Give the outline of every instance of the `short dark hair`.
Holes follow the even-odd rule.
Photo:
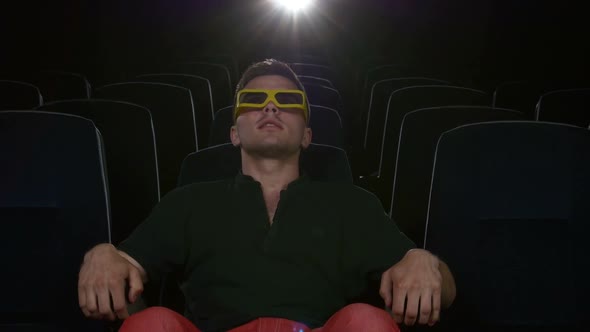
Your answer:
[[[249,66],[243,74],[236,87],[234,98],[234,105],[238,103],[236,99],[239,91],[243,89],[250,81],[259,76],[272,75],[278,75],[286,78],[292,81],[297,87],[297,88],[305,93],[305,90],[303,85],[297,76],[297,74],[291,69],[287,63],[274,59],[266,59],[266,60],[255,63]],[[306,121],[309,122],[309,116],[310,112],[309,99],[307,102],[307,112]],[[234,124],[236,117],[236,110],[235,105],[233,111],[234,117]]]
[[[241,90],[253,79],[259,76],[270,75],[277,75],[282,76],[294,82],[300,90],[304,91],[303,85],[300,81],[295,72],[290,68],[288,64],[275,59],[266,59],[266,60],[255,63],[249,66],[243,74],[236,87],[235,96]]]

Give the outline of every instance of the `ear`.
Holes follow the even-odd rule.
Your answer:
[[[230,137],[231,141],[234,146],[239,147],[241,143],[239,136],[238,130],[236,125],[233,125],[230,130]]]
[[[307,127],[304,130],[304,132],[301,143],[301,146],[304,150],[305,149],[311,144],[312,136],[312,132],[311,128]]]

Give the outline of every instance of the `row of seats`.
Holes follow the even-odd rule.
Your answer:
[[[302,76],[313,104],[332,108],[339,111],[346,132],[345,137],[351,139],[350,126],[359,119],[360,130],[355,135],[361,135],[363,149],[369,144],[370,139],[368,135],[378,135],[384,129],[380,127],[387,109],[386,105],[392,92],[402,88],[417,85],[452,85],[452,82],[426,77],[412,77],[420,71],[395,64],[388,64],[367,68],[362,85],[359,89],[363,96],[360,107],[351,114],[350,107],[346,107],[338,93],[336,72],[327,65],[298,63],[292,63],[292,67]],[[235,70],[228,69],[237,67],[228,60],[225,64],[198,62],[193,61],[161,66],[151,66],[150,68],[127,73],[125,81],[149,81],[177,85],[190,89],[192,93],[197,125],[201,147],[207,146],[208,131],[214,111],[231,104],[232,86],[235,82]],[[500,85],[495,89],[491,106],[514,109],[522,112],[532,120],[530,104],[534,105],[541,95],[568,85],[553,85],[530,82],[508,82]],[[544,116],[545,112],[539,112],[540,121],[566,121],[576,125],[586,121],[583,114],[573,115],[574,119],[558,119]],[[78,93],[89,88],[88,82],[84,79],[84,83],[80,82],[75,88],[70,82],[70,86],[78,92],[69,95],[80,97],[91,93]],[[66,80],[63,73],[60,79],[54,77],[54,85],[65,85],[73,79]],[[148,72],[171,73],[181,72],[185,74],[144,74]],[[3,109],[14,109],[15,107],[3,107]],[[226,58],[215,61],[225,62]],[[377,130],[369,130],[376,125]],[[211,109],[211,116],[206,110]],[[346,105],[352,101],[348,98]]]
[[[515,121],[505,114],[521,114],[513,111],[471,107],[442,109],[435,108],[413,111],[403,121],[408,127],[424,125],[423,120],[445,112],[467,113],[474,118],[470,124],[457,125],[452,119],[429,121],[431,125],[421,136],[416,131],[401,141],[416,140],[414,144],[400,149],[400,154],[406,154],[405,165],[398,163],[399,172],[405,169],[408,175],[396,180],[397,186],[424,186],[411,195],[428,197],[426,208],[411,206],[411,197],[400,202],[410,210],[427,210],[426,216],[418,216],[414,225],[398,221],[401,229],[422,228],[423,247],[435,252],[450,265],[461,288],[456,304],[448,314],[454,331],[468,330],[477,324],[488,326],[536,325],[577,327],[587,322],[587,296],[590,292],[583,277],[590,271],[590,265],[584,256],[588,249],[583,239],[590,215],[590,129],[544,122]],[[100,323],[84,320],[77,306],[76,275],[85,251],[97,243],[113,241],[112,236],[121,221],[111,217],[110,206],[115,196],[109,185],[115,173],[110,167],[106,137],[94,122],[80,116],[36,111],[0,111],[0,181],[0,212],[10,238],[4,242],[5,252],[17,250],[20,254],[6,261],[8,268],[2,276],[3,283],[11,285],[1,309],[2,324],[21,324],[78,325],[86,331],[105,330]],[[189,153],[184,160],[177,185],[223,178],[234,175],[240,167],[240,150],[229,143]],[[345,150],[313,143],[302,155],[302,168],[315,180],[353,183]],[[545,303],[564,303],[558,309]],[[56,275],[38,271],[57,271]],[[29,285],[52,285],[38,288]]]
[[[493,327],[495,331],[587,331],[590,288],[586,278],[590,272],[590,261],[586,256],[590,249],[586,237],[590,228],[590,130],[573,126],[550,123],[501,121],[466,125],[447,131],[441,135],[436,148],[426,226],[425,247],[443,258],[452,269],[458,288],[457,298],[451,310],[440,320],[448,322],[448,331],[486,331]]]
[[[106,94],[99,91],[117,91],[114,96],[125,101],[136,101],[141,105],[147,107],[149,103],[142,100],[142,95],[158,95],[162,100],[173,103],[165,98],[174,94],[171,87],[157,86],[154,84],[166,84],[178,87],[175,97],[183,101],[178,103],[183,104],[184,109],[191,109],[197,135],[197,147],[202,148],[212,145],[209,141],[211,124],[216,111],[232,104],[232,90],[229,81],[229,74],[225,75],[220,65],[210,64],[216,70],[221,72],[216,74],[212,69],[206,71],[200,67],[205,64],[192,62],[162,68],[159,74],[139,74],[128,78],[124,82],[112,84],[96,88],[92,94],[92,98],[99,98]],[[43,104],[41,89],[29,83],[5,80],[0,82],[0,91],[5,92],[7,97],[0,101],[0,109],[6,110],[19,109],[32,109]],[[342,108],[342,100],[338,91],[331,87],[323,85],[325,80],[317,77],[303,76],[311,103],[331,108],[340,112]],[[79,94],[73,92],[58,100],[75,99],[88,99],[91,93]],[[316,143],[325,144],[330,142],[317,141]],[[87,87],[88,82],[80,83]],[[64,86],[70,82],[61,82]],[[72,89],[76,88],[71,82]],[[55,100],[53,98],[44,102]],[[153,83],[151,86],[145,83]]]
[[[328,65],[293,63],[293,68],[299,72],[306,81],[306,88],[313,104],[310,124],[315,134],[313,139],[315,143],[333,145],[346,149],[351,156],[353,172],[358,175],[375,177],[379,180],[364,180],[355,182],[377,193],[387,208],[391,196],[388,189],[383,190],[379,187],[389,187],[393,180],[401,121],[406,113],[418,109],[431,107],[463,105],[496,106],[503,105],[502,93],[497,90],[493,97],[481,91],[453,85],[449,82],[425,77],[381,78],[401,74],[407,69],[397,65],[384,65],[368,69],[364,84],[368,87],[372,80],[380,79],[371,85],[366,113],[361,108],[360,117],[361,137],[351,137],[350,115],[346,113],[344,103],[338,91],[328,86],[332,81],[322,76],[335,80],[337,76]],[[160,158],[163,194],[173,187],[182,156],[189,152],[229,141],[228,130],[232,122],[231,105],[215,111],[213,92],[230,91],[231,76],[227,68],[219,64],[211,64],[208,72],[200,68],[206,64],[200,62],[187,62],[161,67],[165,70],[199,73],[224,79],[210,80],[199,76],[186,74],[152,74],[131,76],[133,82],[110,84],[97,89],[93,96],[134,103],[145,107],[152,113]],[[538,104],[538,120],[585,123],[588,112],[584,112],[584,104],[588,101],[587,88],[547,93]],[[213,89],[211,82],[223,82],[215,85],[222,88]],[[553,119],[547,119],[539,114],[553,115]],[[366,181],[374,181],[375,185],[365,184]],[[190,117],[194,123],[194,129],[190,125]],[[171,146],[172,140],[178,146]],[[319,76],[308,76],[302,74],[311,74]]]
[[[3,300],[0,305],[0,331],[34,331],[42,328],[46,331],[104,331],[104,324],[84,319],[78,306],[77,287],[77,275],[85,252],[98,243],[110,242],[111,226],[109,208],[108,184],[102,137],[92,121],[77,116],[24,112],[0,112],[0,216],[4,238],[1,242],[3,265],[0,281],[3,286]]]
[[[312,104],[310,125],[314,131],[313,142],[345,148],[352,156],[354,174],[364,174],[360,181],[355,175],[355,182],[377,194],[392,217],[398,215],[396,207],[408,205],[394,203],[395,179],[407,178],[403,175],[398,177],[396,172],[401,139],[400,133],[408,134],[408,128],[401,128],[406,115],[416,110],[444,105],[462,105],[454,107],[455,111],[443,112],[448,106],[439,108],[438,119],[423,119],[424,123],[449,119],[456,125],[468,123],[481,118],[475,114],[468,114],[468,110],[475,109],[481,112],[490,102],[490,96],[482,91],[450,85],[449,82],[422,77],[384,79],[372,84],[362,149],[356,150],[347,149],[342,99],[337,90],[323,85],[331,80],[303,75],[314,102],[337,107],[333,108]],[[64,101],[45,104],[38,109],[75,114],[92,113],[100,118],[100,126],[108,127],[120,122],[123,107],[136,109],[124,115],[144,113],[141,119],[129,118],[125,127],[133,127],[142,134],[137,137],[146,146],[158,151],[157,181],[160,194],[164,194],[174,187],[184,156],[205,146],[216,145],[229,142],[229,128],[233,121],[231,105],[214,112],[209,80],[197,76],[184,74],[152,74],[135,76],[140,82],[116,83],[97,88],[93,95],[104,100]],[[553,92],[545,95],[538,104],[539,109],[559,109],[559,105],[566,105],[568,110],[584,110],[571,106],[583,104],[585,100],[583,96],[566,98],[562,93]],[[305,66],[299,63],[294,65],[303,74],[333,76],[327,66],[317,65]],[[508,110],[495,108],[488,112],[499,112],[507,119],[527,119],[526,115],[513,113]],[[201,63],[181,63],[186,72]],[[204,91],[203,98],[193,98],[192,91]],[[144,177],[154,179],[152,169],[142,173]],[[110,144],[120,144],[120,134],[114,136]],[[133,220],[141,219],[147,213],[145,208]],[[400,213],[401,224],[408,219],[406,213]],[[126,103],[141,105],[148,110],[137,111],[137,107]],[[370,71],[383,76],[389,75],[387,71]],[[202,100],[209,101],[196,108],[195,103]],[[399,67],[393,66],[383,66],[389,71]],[[420,242],[419,230],[413,240]],[[226,69],[222,76],[230,80]],[[384,96],[388,98],[386,105],[382,104]],[[417,205],[425,206],[423,198]],[[499,103],[496,93],[493,102]],[[157,154],[148,152],[152,159]],[[579,88],[576,93],[588,91]],[[125,102],[110,102],[106,100],[117,100]],[[209,144],[200,144],[205,139]],[[478,107],[467,107],[463,105],[472,105]],[[150,160],[149,156],[140,160]],[[502,119],[497,116],[489,119]],[[406,197],[402,194],[396,197]]]
[[[3,241],[5,252],[18,251],[18,255],[5,262],[8,268],[0,280],[11,288],[5,293],[5,305],[0,308],[1,324],[8,320],[15,324],[24,322],[39,324],[78,324],[91,328],[98,325],[83,320],[77,307],[76,276],[84,253],[96,244],[106,242],[118,243],[140,222],[137,218],[139,213],[147,214],[159,199],[156,183],[149,183],[152,177],[141,173],[141,168],[152,167],[134,159],[143,153],[127,156],[142,146],[117,149],[117,144],[108,145],[117,133],[115,128],[103,135],[94,122],[86,118],[69,114],[35,111],[2,111],[0,115],[0,181],[4,184],[0,190],[0,211],[6,232],[12,240]],[[177,180],[179,186],[201,181],[209,181],[234,176],[241,167],[240,150],[229,143],[187,154]],[[335,147],[313,144],[301,156],[302,169],[314,180],[352,183],[352,175],[345,152]],[[48,275],[39,271],[60,271]],[[148,156],[153,150],[149,148],[142,156]],[[30,285],[52,285],[39,288]],[[126,179],[136,171],[134,179]],[[136,164],[125,165],[125,160]]]
[[[403,109],[399,111],[401,101],[397,101],[402,89],[419,86],[435,86],[446,85],[446,88],[439,88],[433,93],[448,96],[447,100],[434,100],[428,105],[418,105],[422,107],[436,106],[461,105],[473,103],[498,107],[519,109],[518,105],[512,105],[496,91],[491,102],[483,91],[480,100],[469,100],[469,98],[453,98],[462,87],[452,87],[449,82],[423,77],[399,77],[377,81],[371,88],[368,106],[359,113],[361,132],[357,133],[360,137],[362,149],[367,150],[369,167],[376,168],[382,144],[383,137],[387,131],[387,121],[391,112],[403,114]],[[188,100],[192,103],[193,117],[196,132],[197,148],[201,148],[218,143],[210,142],[212,134],[210,128],[215,115],[215,111],[231,104],[231,96],[224,104],[214,103],[213,91],[220,91],[212,88],[209,80],[195,75],[181,74],[146,74],[136,76],[132,80],[142,82],[111,84],[98,89],[96,91],[118,89],[123,91],[116,93],[115,97],[129,101],[129,99],[147,102],[132,96],[153,94],[155,89],[164,97],[171,94],[170,89],[162,86],[149,88],[146,82],[173,85],[187,89],[183,93],[191,96],[184,96],[186,108],[190,108]],[[536,119],[542,121],[560,122],[583,126],[590,122],[584,108],[589,98],[587,89],[572,89],[548,92],[537,103]],[[342,98],[337,90],[321,83],[322,78],[305,76],[316,80],[315,84],[308,81],[305,85],[312,104],[329,108],[337,112],[343,132],[340,136],[346,139],[350,138],[350,115],[346,114]],[[11,98],[4,98],[2,109],[30,109],[42,105],[42,96],[31,84],[15,82],[3,81],[0,86],[7,96],[19,97],[23,102],[19,103],[11,102]],[[432,93],[423,88],[419,93],[424,94]],[[88,97],[88,94],[73,94],[72,96]],[[321,144],[333,144],[333,142],[316,141]],[[566,105],[567,111],[561,111],[561,105]],[[350,142],[339,143],[347,148]],[[330,121],[330,126],[336,128],[334,121]],[[100,93],[95,93],[92,97],[99,97]],[[430,98],[440,98],[435,95]]]
[[[367,108],[374,115],[380,114],[383,120],[375,120],[367,116],[362,125],[366,128],[368,123],[373,123],[377,129],[382,128],[383,133],[377,135],[371,131],[370,135],[363,137],[380,145],[379,149],[368,143],[367,148],[374,148],[373,166],[368,162],[364,164],[363,174],[373,173],[375,177],[365,177],[359,182],[354,171],[359,169],[355,164],[349,165],[347,157],[352,152],[328,146],[314,144],[302,157],[303,168],[318,180],[356,182],[371,190],[381,198],[387,211],[398,224],[402,230],[420,246],[424,246],[438,253],[461,275],[458,279],[461,283],[472,282],[469,287],[479,292],[489,286],[490,280],[473,278],[473,273],[486,272],[495,266],[511,278],[500,279],[502,288],[508,292],[516,287],[523,288],[516,300],[506,307],[514,311],[512,315],[505,315],[498,306],[501,302],[499,293],[492,303],[480,303],[481,298],[472,296],[461,297],[456,308],[450,316],[457,318],[448,320],[458,324],[463,314],[473,318],[473,323],[496,325],[513,325],[517,314],[527,318],[517,322],[522,325],[542,324],[565,325],[579,324],[584,320],[577,316],[549,322],[541,315],[537,315],[532,311],[518,311],[523,304],[528,304],[527,296],[534,298],[533,291],[522,286],[534,271],[526,269],[525,259],[512,260],[502,255],[509,255],[508,251],[522,253],[522,257],[540,252],[538,248],[543,238],[531,244],[526,236],[526,230],[531,229],[535,235],[539,220],[547,225],[545,230],[539,231],[546,235],[551,227],[565,227],[559,221],[566,220],[569,233],[564,235],[564,239],[558,239],[555,245],[543,254],[557,253],[555,246],[566,245],[573,239],[567,234],[579,232],[578,225],[570,226],[588,215],[587,208],[583,203],[589,200],[588,192],[583,190],[590,183],[582,170],[587,169],[587,159],[583,151],[588,151],[587,138],[589,130],[541,122],[523,122],[531,119],[526,113],[498,107],[502,104],[497,94],[491,96],[482,91],[456,86],[449,82],[420,77],[409,77],[410,85],[398,88],[389,94],[385,111],[380,107]],[[5,128],[22,124],[27,121],[14,120],[6,114],[26,114],[30,116],[35,112],[3,112],[7,117],[0,124],[0,135],[7,134],[1,138],[5,145],[0,154],[4,157],[16,152],[14,146],[18,146],[20,153],[12,157],[13,163],[8,165],[2,183],[11,179],[15,184],[23,180],[24,169],[19,177],[11,175],[18,170],[18,162],[32,167],[36,164],[42,165],[47,162],[34,162],[36,154],[25,155],[25,151],[41,151],[24,145],[10,146],[10,142],[23,142],[33,144],[31,138],[47,137],[59,133],[76,137],[75,142],[99,156],[98,161],[104,177],[103,183],[107,183],[103,193],[109,206],[105,219],[108,226],[107,237],[115,244],[127,235],[149,212],[160,196],[178,185],[206,180],[216,179],[233,175],[240,168],[239,150],[227,143],[228,135],[228,128],[231,124],[231,105],[214,112],[213,87],[195,75],[159,74],[138,76],[134,74],[134,82],[113,84],[96,89],[92,96],[101,98],[48,103],[38,100],[38,106],[43,103],[38,109],[43,111],[43,119],[34,121],[34,125],[28,129],[22,129],[22,133],[53,133],[45,136],[31,136],[28,141],[23,135],[10,139],[11,132]],[[488,206],[481,202],[465,200],[465,204],[481,215],[466,215],[456,201],[448,206],[456,209],[453,213],[462,215],[460,219],[466,222],[485,220],[481,225],[469,229],[470,233],[460,233],[468,237],[479,236],[479,240],[475,245],[484,243],[486,247],[465,250],[468,246],[458,246],[454,235],[439,229],[446,227],[446,216],[445,203],[439,204],[442,217],[436,218],[434,207],[437,200],[450,199],[455,196],[439,198],[454,191],[453,183],[459,180],[463,181],[461,172],[457,172],[453,181],[444,182],[448,175],[437,170],[443,157],[449,155],[455,146],[444,149],[445,137],[450,137],[452,132],[461,132],[465,128],[474,128],[485,133],[476,135],[471,131],[465,131],[455,143],[457,149],[474,137],[473,144],[480,144],[479,148],[471,147],[470,158],[485,161],[486,174],[478,169],[473,170],[470,185],[480,184],[479,190],[484,190],[493,177],[512,176],[513,172],[523,178],[523,185],[524,189],[511,186],[521,182],[497,181],[499,187],[490,187],[493,194],[499,196],[505,195],[501,190],[513,191],[505,200],[498,200],[496,196],[491,197]],[[315,98],[324,98],[322,103],[334,102],[333,107],[316,105],[312,106],[311,125],[314,130],[314,141],[325,138],[329,144],[346,148],[349,141],[343,140],[349,134],[343,134],[351,128],[346,126],[346,122],[353,118],[345,109],[345,104],[337,89],[339,85],[337,78],[330,80],[316,76],[322,73],[311,69],[330,67],[323,66],[303,66],[307,72],[300,72],[306,85],[306,90],[312,91],[311,87],[318,86],[322,87]],[[59,203],[62,199],[59,195],[68,190],[66,185],[58,191],[44,193],[49,197],[53,194],[60,198],[52,201],[60,207],[51,212],[51,203],[46,210],[41,199],[36,198],[29,205],[9,199],[0,206],[7,219],[28,221],[34,218],[59,222],[63,225],[69,215],[58,211],[62,207],[75,213],[76,208],[69,208],[69,204],[77,204],[75,200],[63,197],[63,204]],[[93,126],[85,125],[94,131],[97,142],[87,145],[89,135],[81,135],[79,140],[76,133],[59,124],[57,120],[48,120],[47,116],[63,117],[64,115],[54,113],[68,113],[92,120]],[[54,320],[50,314],[42,313],[39,305],[36,312],[5,309],[0,310],[6,322],[17,316],[16,322],[30,322],[60,324],[65,323]],[[565,170],[574,170],[567,186],[556,186],[562,179],[553,179],[552,166],[546,167],[542,177],[535,173],[522,175],[525,169],[536,167],[519,158],[528,158],[549,165],[556,163]],[[465,252],[481,253],[483,258],[495,246],[509,249],[496,260],[489,259],[490,264],[477,271],[463,266]],[[575,105],[584,105],[584,99],[566,99],[569,103],[558,98],[553,98],[550,93],[544,93],[544,103],[538,102],[536,107],[539,111],[542,105],[556,105],[553,109],[576,110]],[[201,98],[195,99],[192,93],[198,84],[206,88],[199,88],[207,92],[210,98],[199,106],[206,112],[198,112],[196,104]],[[80,320],[75,302],[62,304],[61,308],[71,308],[73,322],[90,323]],[[519,204],[526,204],[535,207],[542,203],[546,209],[539,209],[539,213],[518,211]],[[69,260],[64,260],[64,264],[69,266],[70,272],[78,268],[81,257],[74,254]],[[370,161],[368,150],[352,151],[353,161],[363,160]],[[551,201],[551,195],[544,193],[548,188],[556,190],[563,195],[563,201]],[[504,238],[513,222],[522,228],[509,239]],[[66,176],[71,170],[71,165],[62,169],[69,171],[60,174],[51,169],[47,174],[41,172],[39,176],[50,174],[55,177]],[[583,264],[578,266],[562,265],[559,269],[566,268],[583,274],[586,268]],[[204,116],[208,116],[212,124],[204,134],[201,124]],[[171,102],[165,102],[157,97],[160,90],[168,91]],[[502,321],[495,320],[485,310],[493,310],[501,317],[509,317]],[[83,162],[70,160],[71,164],[80,165],[79,173],[87,170]],[[24,287],[17,282],[11,297],[22,291]],[[462,157],[471,167],[482,166],[467,157]],[[520,142],[502,143],[503,134],[516,141],[520,138]],[[392,84],[406,80],[401,78],[391,79],[379,77]],[[521,203],[513,196],[532,197],[528,202]],[[486,199],[482,192],[470,193],[468,198],[477,200],[478,194]],[[7,186],[3,196],[8,197],[15,186]],[[60,233],[51,237],[61,242],[66,231]],[[29,227],[25,229],[14,227],[15,234],[24,234]],[[436,181],[443,181],[444,185],[439,191],[435,191]],[[70,285],[65,282],[56,284],[58,289],[65,289]],[[526,154],[510,148],[511,144],[521,149],[528,149]],[[77,254],[84,253],[86,247],[79,246],[74,250]],[[105,237],[85,243],[89,246],[93,243],[104,242]],[[493,158],[504,161],[506,165],[497,169],[491,168],[502,163]],[[192,112],[177,111],[186,108],[192,103]],[[493,209],[495,204],[506,209],[499,212]],[[79,199],[86,196],[84,189],[78,192]],[[588,290],[575,283],[576,289],[581,288],[585,295]],[[40,127],[42,123],[51,124],[50,129]],[[543,279],[535,285],[544,285],[549,279]],[[488,160],[481,156],[491,154],[495,157]],[[8,274],[5,279],[10,282],[15,276]],[[510,268],[515,268],[523,274],[516,275]],[[322,120],[321,114],[336,120]],[[568,159],[558,152],[571,153]],[[575,297],[570,303],[578,304],[579,298]],[[193,88],[187,87],[189,81],[195,82]],[[129,92],[137,87],[141,87],[137,93]],[[552,158],[558,161],[543,161],[543,158]],[[84,226],[83,232],[88,232],[91,226]],[[550,186],[545,186],[546,182],[535,182],[540,180],[549,181]],[[454,330],[460,330],[459,325],[452,325]],[[534,190],[537,194],[529,194],[527,190]],[[28,254],[37,255],[33,248]],[[178,83],[180,77],[185,80],[183,84]],[[459,229],[465,225],[457,224],[455,229]],[[209,142],[205,145],[199,145],[204,140]],[[58,188],[49,184],[45,188]],[[489,224],[489,220],[502,222]],[[575,249],[585,249],[577,244]],[[214,135],[225,131],[225,135]],[[45,241],[42,237],[34,241]],[[19,302],[24,308],[28,304]],[[549,275],[554,279],[561,276]],[[532,181],[528,184],[524,182],[527,179]],[[55,218],[50,216],[63,213]],[[501,266],[502,261],[510,262]],[[43,146],[44,151],[52,151]],[[439,237],[437,242],[437,234],[445,234]],[[335,122],[339,125],[326,125]],[[479,178],[486,175],[485,181]],[[129,197],[138,198],[130,201]],[[124,89],[133,86],[129,91]],[[66,293],[76,290],[69,289]],[[68,140],[62,138],[62,143]],[[48,231],[44,234],[54,234]],[[540,148],[534,144],[541,144]],[[579,154],[580,158],[573,158]],[[310,101],[313,95],[311,91]],[[76,264],[76,268],[70,267]],[[70,300],[66,294],[66,300]],[[171,79],[162,83],[166,79]]]
[[[109,172],[109,187],[111,194],[111,211],[115,222],[113,226],[113,242],[117,243],[128,235],[134,227],[146,217],[162,195],[175,188],[184,157],[199,149],[199,135],[195,133],[198,124],[208,123],[213,117],[212,89],[208,80],[194,75],[181,74],[153,74],[136,76],[137,82],[111,84],[95,89],[92,95],[93,99],[82,99],[66,100],[44,103],[35,109],[47,112],[72,114],[91,119],[101,131],[107,148],[105,154]],[[339,133],[330,137],[333,131],[320,128],[314,142],[325,142],[335,146],[341,146]],[[222,137],[215,145],[227,142],[231,123],[231,109],[227,108],[229,112],[228,122],[224,124],[223,132],[217,132],[217,137]],[[338,122],[336,126],[341,127],[340,119],[335,110],[313,106]],[[313,127],[323,117],[319,110],[312,113]],[[195,112],[194,105],[200,105],[205,112]],[[199,98],[191,100],[193,90],[199,93]],[[36,88],[33,95],[40,95]],[[328,136],[328,140],[322,140],[322,136]],[[325,88],[332,93],[332,88]],[[337,93],[332,98],[339,98]],[[306,79],[313,80],[314,76]]]
[[[397,135],[399,127],[400,118],[408,111],[425,107],[460,105],[473,105],[490,106],[513,109],[524,113],[526,119],[570,124],[583,127],[590,125],[590,114],[586,110],[590,104],[590,89],[574,89],[551,91],[536,96],[535,116],[530,116],[523,107],[509,102],[508,98],[502,99],[502,94],[495,93],[493,97],[482,91],[462,87],[454,86],[449,82],[419,77],[410,77],[402,78],[398,77],[379,81],[372,86],[367,107],[362,109],[359,116],[362,127],[359,134],[362,138],[362,149],[369,154],[369,167],[374,167],[379,161],[379,153],[383,151],[382,142],[388,142],[387,132],[391,130],[393,135]]]

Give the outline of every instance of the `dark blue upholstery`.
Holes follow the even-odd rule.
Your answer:
[[[331,108],[318,105],[310,105],[310,115],[309,126],[312,130],[312,142],[319,144],[329,145],[341,148],[345,148],[344,135],[344,131],[341,117],[337,110]]]
[[[434,158],[437,143],[441,134],[456,127],[467,124],[481,122],[505,120],[525,120],[522,113],[506,109],[478,106],[447,106],[415,110],[405,115],[401,125],[397,155],[389,155],[385,156],[380,178],[384,187],[383,195],[386,202],[386,210],[404,233],[414,241],[418,246],[422,246],[423,242]]]
[[[437,147],[425,241],[425,247],[438,255],[447,262],[455,276],[458,292],[456,303],[446,317],[455,330],[481,331],[484,326],[496,326],[502,331],[524,326],[527,331],[550,327],[555,331],[569,331],[565,327],[582,329],[582,325],[589,323],[588,308],[590,261],[588,257],[588,236],[590,213],[590,130],[564,125],[533,122],[492,122],[462,126],[442,134]]]
[[[535,111],[536,105],[540,97],[544,92],[546,88],[542,82],[520,81],[512,81],[508,82],[505,82],[497,86],[494,92],[493,99],[493,106],[496,107],[513,109],[524,113],[528,121],[529,120],[534,120],[535,116]]]
[[[211,146],[215,146],[217,145],[231,142],[230,137],[230,129],[233,124],[233,104],[232,106],[228,106],[221,109],[216,112],[211,126],[210,132],[210,136],[209,141]]]
[[[102,327],[102,323],[86,320],[79,309],[77,291],[77,276],[85,252],[98,243],[109,242],[109,205],[104,161],[99,132],[90,120],[70,115],[20,111],[16,112],[0,112],[0,202],[0,218],[3,238],[0,242],[0,250],[3,254],[0,282],[3,286],[0,308],[0,327],[11,330],[8,326],[21,325],[59,327],[64,331],[99,331]]]
[[[323,78],[328,80],[332,82],[338,82],[337,75],[330,67],[326,65],[307,63],[290,63],[289,65],[294,72],[298,75],[309,76],[313,76]]]
[[[298,75],[298,79],[304,84],[309,83],[313,83],[318,84],[332,88],[335,88],[334,84],[329,80],[324,78],[314,76]]]
[[[208,146],[209,132],[212,121],[214,115],[212,91],[211,85],[208,79],[194,75],[167,73],[162,73],[158,74],[150,74],[140,75],[135,78],[139,81],[170,84],[189,89],[191,92],[195,117],[195,127],[197,131],[199,148],[204,148]]]
[[[41,71],[34,74],[30,82],[39,87],[45,103],[58,100],[75,99],[86,99],[91,97],[91,86],[87,79],[81,74],[59,71]]]
[[[485,92],[477,90],[462,87],[441,85],[425,85],[408,87],[396,90],[390,95],[383,127],[382,140],[367,146],[367,155],[369,163],[376,161],[375,167],[381,165],[385,151],[390,155],[396,155],[400,128],[404,115],[416,109],[443,106],[470,105],[489,106],[491,103],[491,98]]]
[[[43,103],[43,99],[39,89],[35,86],[29,83],[18,81],[0,80],[0,110],[28,110],[36,108]]]
[[[159,83],[135,82],[129,82],[108,85],[98,88],[93,95],[97,98],[124,101],[142,106],[150,110],[153,119],[157,150],[161,193],[163,195],[175,187],[182,161],[186,155],[197,150],[197,136],[194,124],[194,112],[192,102],[192,96],[190,90],[177,86]]]
[[[223,54],[213,53],[215,54],[206,53],[204,54],[200,53],[196,55],[191,55],[190,58],[195,61],[216,64],[223,65],[228,69],[231,82],[231,86],[235,86],[239,78],[239,72],[238,63],[234,55],[227,54]]]
[[[323,106],[335,109],[342,114],[343,112],[343,105],[341,97],[337,90],[333,88],[326,86],[321,85],[317,83],[303,83],[310,104]]]
[[[179,179],[179,186],[192,183],[217,180],[235,176],[241,168],[241,161],[240,148],[234,147],[231,143],[227,143],[205,149],[191,154],[185,159]],[[313,179],[319,181],[352,183],[352,175],[345,150],[330,146],[318,144],[311,144],[301,155],[301,168]]]
[[[186,62],[182,63],[172,64],[166,67],[164,71],[168,72],[181,73],[200,76],[204,77],[210,81],[212,87],[213,105],[213,109],[219,109],[227,106],[231,104],[234,91],[231,81],[229,69],[223,65],[219,64],[204,62]]]
[[[38,109],[45,111],[77,115],[92,120],[101,133],[105,144],[105,156],[107,161],[112,218],[112,242],[117,244],[129,235],[134,228],[148,216],[160,197],[157,158],[154,131],[151,114],[146,108],[137,105],[124,102],[94,99],[61,101],[45,104]]]
[[[588,127],[590,124],[590,88],[586,89],[572,89],[552,91],[542,95],[537,105],[536,114],[536,119],[540,121],[545,121],[569,124],[581,127]]]
[[[362,127],[360,132],[363,138],[363,147],[366,148],[371,145],[378,144],[382,137],[383,131],[383,124],[386,118],[388,102],[391,93],[402,88],[421,85],[450,85],[450,83],[445,81],[430,78],[418,77],[404,77],[402,78],[391,78],[378,81],[373,84],[370,90],[368,106],[360,110],[359,116],[361,120]]]

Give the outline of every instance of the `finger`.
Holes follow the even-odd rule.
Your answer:
[[[125,282],[126,281],[122,280],[116,284],[111,286],[110,290],[110,294],[112,299],[113,306],[113,310],[116,316],[121,319],[126,319],[129,315],[127,309],[125,298]]]
[[[85,288],[80,280],[78,282],[78,294],[79,306],[81,307],[85,306],[86,299],[86,295]]]
[[[87,317],[91,318],[92,316],[92,315],[86,308],[82,307],[81,308],[82,311],[85,316],[86,317]]]
[[[403,322],[405,306],[407,292],[406,288],[396,287],[393,292],[392,303],[392,311],[393,317],[396,322],[400,324]]]
[[[88,312],[90,316],[94,318],[93,315],[98,312],[98,307],[96,294],[95,293],[91,287],[87,287],[86,290],[86,303],[85,308]]]
[[[90,314],[86,308],[86,291],[84,287],[80,285],[78,287],[78,294],[79,306],[82,311],[87,318]]]
[[[387,308],[391,308],[392,294],[392,282],[388,274],[384,272],[381,279],[381,283],[379,293],[380,295],[383,299]]]
[[[129,284],[130,290],[129,288],[128,298],[130,303],[134,303],[137,299],[137,298],[143,291],[143,282],[140,273],[137,268],[133,267],[131,267],[129,271]]]
[[[418,314],[420,298],[420,294],[418,290],[409,290],[407,297],[407,302],[405,310],[404,323],[405,325],[410,326],[414,325]]]
[[[93,319],[102,320],[103,318],[103,314],[102,316],[98,310],[98,300],[96,296],[95,296],[93,301],[96,305],[96,309],[94,312],[90,312],[90,317]]]
[[[441,298],[441,290],[436,288],[433,292],[432,299],[432,311],[430,319],[428,324],[431,326],[433,325],[440,320]]]
[[[431,317],[432,305],[432,292],[430,289],[426,289],[424,290],[423,290],[420,296],[419,314],[419,318],[418,323],[421,324],[427,324],[429,321]]]
[[[110,292],[107,286],[106,288],[99,289],[101,290],[97,292],[98,302],[98,312],[102,315],[106,317],[110,320],[114,320],[115,318],[113,311],[112,313],[111,305]]]
[[[103,320],[104,318],[103,314],[102,316],[98,311],[93,313],[92,313],[90,317],[93,319],[99,320]]]

